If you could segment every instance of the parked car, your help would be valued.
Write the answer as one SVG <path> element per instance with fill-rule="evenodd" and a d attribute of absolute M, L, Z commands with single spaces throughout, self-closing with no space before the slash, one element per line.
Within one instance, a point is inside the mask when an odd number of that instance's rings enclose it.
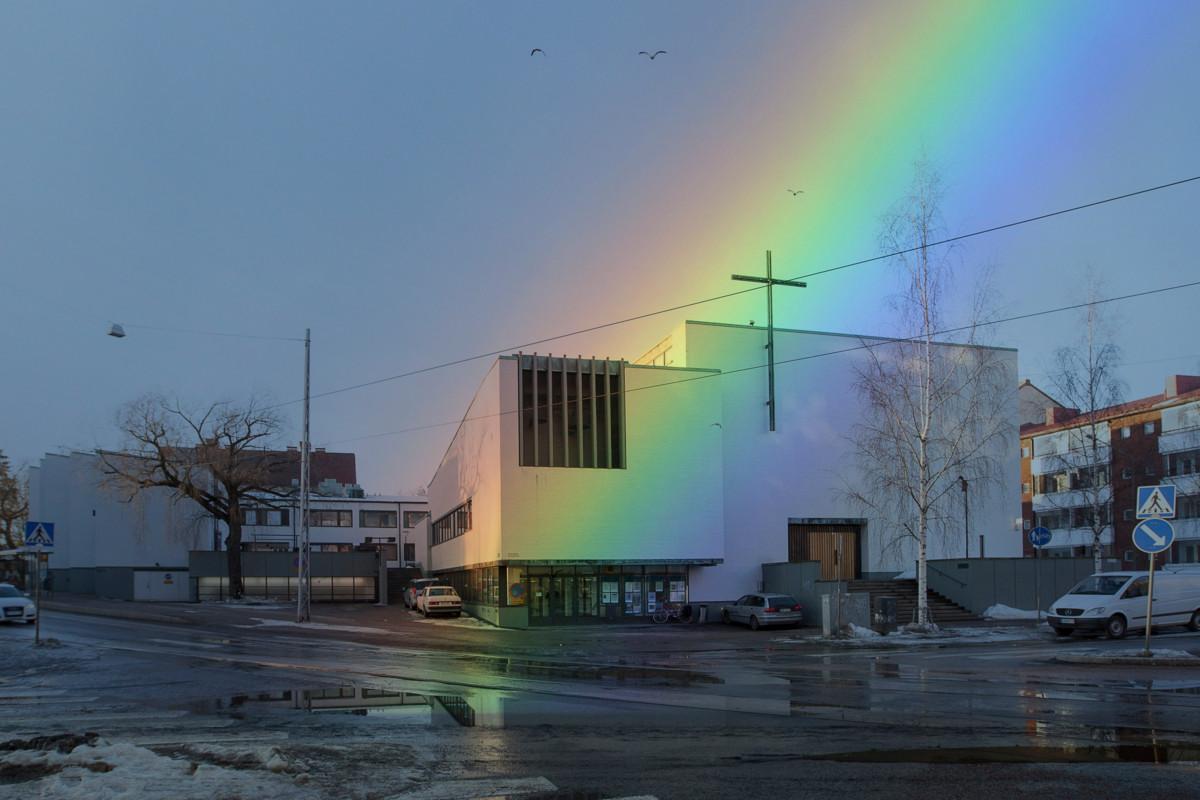
<path fill-rule="evenodd" d="M 1104 633 L 1110 638 L 1120 639 L 1130 630 L 1145 629 L 1149 572 L 1121 571 L 1097 573 L 1086 578 L 1053 603 L 1048 612 L 1048 623 L 1060 637 L 1070 636 L 1076 631 Z M 1200 630 L 1200 570 L 1169 566 L 1154 574 L 1153 626 L 1186 625 L 1193 630 Z"/>
<path fill-rule="evenodd" d="M 431 615 L 444 613 L 459 617 L 462 610 L 462 601 L 454 588 L 449 586 L 426 586 L 417 599 L 417 609 L 427 617 Z"/>
<path fill-rule="evenodd" d="M 37 610 L 35 604 L 21 591 L 11 584 L 0 583 L 0 621 L 9 622 L 17 621 L 28 623 L 34 622 L 37 617 Z"/>
<path fill-rule="evenodd" d="M 799 626 L 803 621 L 802 606 L 790 595 L 767 593 L 752 593 L 739 598 L 734 604 L 723 607 L 721 613 L 722 622 L 728 624 L 736 622 L 746 624 L 753 630 L 772 625 L 782 625 Z"/>
<path fill-rule="evenodd" d="M 435 578 L 418 578 L 411 581 L 404 591 L 404 604 L 409 608 L 416 610 L 418 597 L 425 587 L 432 585 L 445 585 L 442 580 Z"/>

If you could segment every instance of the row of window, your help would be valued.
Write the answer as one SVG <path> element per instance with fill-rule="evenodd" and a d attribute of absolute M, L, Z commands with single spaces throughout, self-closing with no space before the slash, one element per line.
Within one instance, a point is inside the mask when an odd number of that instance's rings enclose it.
<path fill-rule="evenodd" d="M 281 527 L 291 525 L 290 509 L 248 508 L 242 511 L 244 525 L 251 526 Z M 310 509 L 310 527 L 353 527 L 353 511 L 349 509 Z M 377 510 L 361 509 L 359 513 L 359 528 L 396 528 L 398 519 L 396 510 Z M 404 529 L 416 527 L 429 512 L 423 511 L 405 511 L 403 515 Z"/>
<path fill-rule="evenodd" d="M 1057 509 L 1037 514 L 1037 524 L 1050 529 L 1079 528 L 1090 528 L 1094 517 L 1091 506 L 1078 508 Z M 1182 495 L 1177 498 L 1176 519 L 1189 519 L 1200 518 L 1200 495 Z M 1101 520 L 1103 525 L 1110 524 L 1112 517 L 1111 505 L 1101 506 Z M 1122 511 L 1123 521 L 1135 521 L 1135 509 L 1127 508 Z"/>
<path fill-rule="evenodd" d="M 382 550 L 387 561 L 396 561 L 399 553 L 395 537 L 367 537 L 362 545 L 343 542 L 310 542 L 310 552 L 352 552 L 366 550 Z M 242 552 L 294 552 L 298 549 L 294 543 L 270 541 L 264 542 L 253 541 L 241 543 Z M 403 546 L 404 562 L 409 564 L 416 561 L 415 543 L 405 542 Z"/>
<path fill-rule="evenodd" d="M 1070 434 L 1070 450 L 1076 450 L 1084 449 L 1091 441 L 1085 429 L 1074 429 Z M 1156 421 L 1144 422 L 1142 427 L 1144 435 L 1153 435 L 1156 431 Z M 1122 439 L 1130 439 L 1132 434 L 1130 426 L 1122 426 L 1119 434 Z M 1030 447 L 1026 445 L 1021 447 L 1021 454 L 1024 459 L 1030 457 Z"/>
<path fill-rule="evenodd" d="M 467 501 L 434 522 L 432 528 L 432 544 L 437 545 L 458 537 L 470 530 L 472 526 L 471 501 Z"/>

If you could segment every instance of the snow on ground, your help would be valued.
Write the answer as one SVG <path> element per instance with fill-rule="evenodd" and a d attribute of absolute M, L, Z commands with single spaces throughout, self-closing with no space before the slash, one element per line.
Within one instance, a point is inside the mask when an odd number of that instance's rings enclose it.
<path fill-rule="evenodd" d="M 995 604 L 986 609 L 982 616 L 987 619 L 1008 620 L 1034 620 L 1040 618 L 1038 610 L 1027 610 L 1014 608 L 1003 604 Z"/>
<path fill-rule="evenodd" d="M 911 568 L 893 576 L 892 580 L 916 580 L 917 577 L 915 568 Z"/>
<path fill-rule="evenodd" d="M 869 628 L 863 627 L 851 622 L 846 628 L 846 633 L 850 638 L 861 639 L 873 639 L 880 638 L 881 634 Z"/>
<path fill-rule="evenodd" d="M 16 750 L 0 755 L 0 774 L 22 778 L 22 796 L 60 798 L 64 800 L 115 800 L 119 798 L 170 798 L 174 800 L 209 800 L 213 798 L 252 797 L 256 800 L 275 800 L 317 798 L 320 794 L 306 785 L 308 778 L 305 767 L 291 761 L 273 748 L 244 754 L 238 759 L 223 759 L 201 754 L 185 758 L 171 758 L 132 744 L 97 739 L 94 744 L 79 746 L 67 753 L 50 750 Z"/>
<path fill-rule="evenodd" d="M 302 623 L 291 620 L 252 618 L 250 619 L 258 625 L 242 625 L 236 627 L 249 628 L 264 626 L 269 627 L 292 627 L 310 629 L 330 630 L 347 632 L 390 634 L 395 632 L 379 628 L 345 625 L 333 625 L 324 623 L 310 622 Z"/>

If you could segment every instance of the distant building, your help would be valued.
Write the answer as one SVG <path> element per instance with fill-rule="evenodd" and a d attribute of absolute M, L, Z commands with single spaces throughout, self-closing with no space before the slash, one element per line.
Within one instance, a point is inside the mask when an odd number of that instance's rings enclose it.
<path fill-rule="evenodd" d="M 1131 544 L 1135 524 L 1136 487 L 1169 482 L 1177 487 L 1176 542 L 1168 553 L 1168 560 L 1178 563 L 1200 563 L 1200 376 L 1173 375 L 1166 378 L 1164 392 L 1099 410 L 1095 417 L 1102 446 L 1100 464 L 1093 464 L 1083 443 L 1083 429 L 1091 423 L 1078 409 L 1066 408 L 1057 403 L 1047 404 L 1042 419 L 1021 426 L 1022 517 L 1025 530 L 1040 525 L 1052 530 L 1053 538 L 1043 554 L 1053 556 L 1090 556 L 1093 534 L 1090 524 L 1092 493 L 1081 484 L 1095 477 L 1103 486 L 1101 549 L 1105 557 L 1119 560 L 1124 568 L 1146 568 L 1148 558 Z M 1033 556 L 1033 547 L 1025 541 L 1025 555 Z M 1026 381 L 1021 390 L 1031 387 L 1043 397 L 1049 398 Z"/>
<path fill-rule="evenodd" d="M 175 497 L 170 489 L 151 489 L 128 496 L 105 484 L 98 455 L 74 451 L 68 455 L 48 454 L 30 472 L 31 518 L 55 522 L 55 546 L 47 562 L 56 590 L 128 599 L 186 600 L 195 594 L 189 571 L 189 553 L 224 550 L 227 530 L 191 500 Z M 370 550 L 382 551 L 388 567 L 423 566 L 428 560 L 428 503 L 421 497 L 367 496 L 355 482 L 354 453 L 343 453 L 320 460 L 321 469 L 314 469 L 314 486 L 332 496 L 311 495 L 310 540 L 313 553 Z M 245 553 L 295 551 L 299 545 L 298 497 L 262 498 L 243 507 L 242 549 Z M 280 471 L 281 490 L 291 486 L 290 472 Z M 248 594 L 255 595 L 258 584 L 247 583 Z"/>
<path fill-rule="evenodd" d="M 843 480 L 856 478 L 847 434 L 864 411 L 855 387 L 859 337 L 795 330 L 776 330 L 777 431 L 767 431 L 765 328 L 689 321 L 679 326 L 637 362 L 524 354 L 499 357 L 488 370 L 429 486 L 432 572 L 456 584 L 472 614 L 509 626 L 642 618 L 665 602 L 724 602 L 761 588 L 764 563 L 814 562 L 823 578 L 890 577 L 913 566 L 913 548 L 888 546 L 880 520 L 870 519 L 844 499 Z M 971 555 L 1019 556 L 1021 551 L 1018 496 L 1016 352 L 994 349 L 1007 370 L 1009 438 L 995 454 L 1002 468 L 1001 487 L 970 498 Z M 963 556 L 962 513 L 955 509 L 948 536 L 930 537 L 930 558 Z"/>

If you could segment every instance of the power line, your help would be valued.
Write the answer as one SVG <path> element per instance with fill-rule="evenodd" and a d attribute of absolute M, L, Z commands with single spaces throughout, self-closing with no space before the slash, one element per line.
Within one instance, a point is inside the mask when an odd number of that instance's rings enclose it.
<path fill-rule="evenodd" d="M 761 290 L 764 286 L 754 286 L 611 321 L 494 350 L 463 357 L 367 381 L 313 394 L 312 400 L 366 388 L 532 347 L 558 340 L 593 332 Z M 1198 175 L 1093 201 L 1086 203 L 953 236 L 925 244 L 924 248 L 940 246 L 1088 209 L 1179 186 L 1200 180 Z M 923 247 L 915 247 L 887 253 L 799 275 L 789 280 L 800 280 L 869 264 L 917 251 Z M 273 408 L 294 404 L 302 401 L 294 400 L 276 404 Z"/>
<path fill-rule="evenodd" d="M 1199 280 L 1096 300 L 1077 303 L 949 328 L 933 332 L 931 336 L 942 337 L 975 329 L 1042 317 L 1097 305 L 1101 305 L 1200 286 Z M 518 413 L 520 410 L 509 410 L 444 422 L 434 423 L 391 431 L 338 440 L 326 441 L 323 446 L 341 444 L 429 430 Z M 904 338 L 860 337 L 874 339 L 870 344 L 865 343 L 829 351 L 776 361 L 776 366 L 796 363 L 873 348 L 920 341 L 925 335 Z M 738 374 L 767 368 L 765 364 L 757 364 L 748 366 L 703 374 L 671 381 L 623 390 L 625 394 L 657 388 L 678 385 L 700 380 Z M 952 341 L 944 341 L 937 344 L 960 344 Z"/>

